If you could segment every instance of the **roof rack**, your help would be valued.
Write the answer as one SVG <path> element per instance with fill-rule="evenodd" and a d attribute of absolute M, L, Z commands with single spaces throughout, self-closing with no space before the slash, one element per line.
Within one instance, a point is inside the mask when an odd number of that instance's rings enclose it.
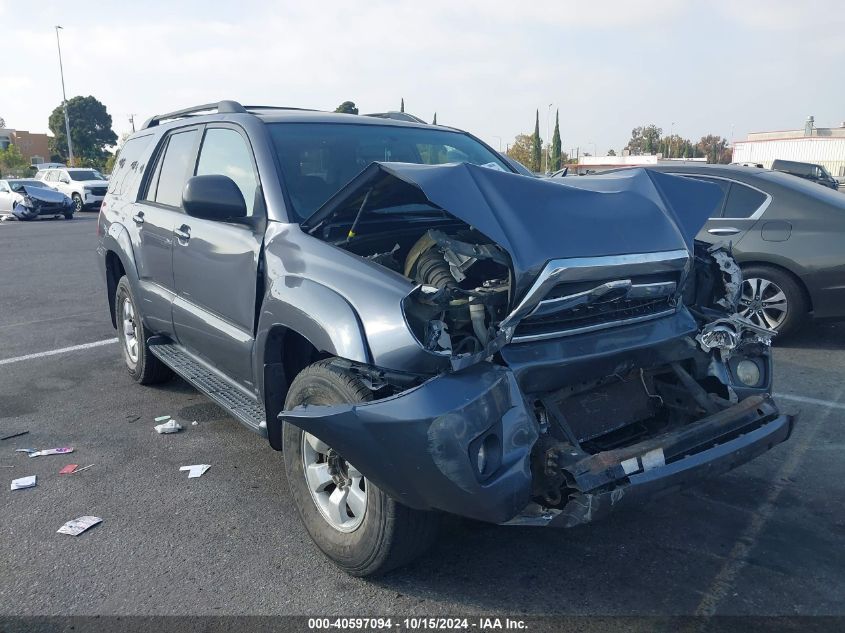
<path fill-rule="evenodd" d="M 382 113 L 371 113 L 363 115 L 364 116 L 387 119 L 426 124 L 427 122 L 409 113 L 396 111 L 389 111 Z"/>
<path fill-rule="evenodd" d="M 308 109 L 279 106 L 255 105 L 244 106 L 237 102 L 232 100 L 223 100 L 216 103 L 212 103 L 195 106 L 168 113 L 153 116 L 144 123 L 142 129 L 156 126 L 163 121 L 172 120 L 183 118 L 204 113 L 230 114 L 233 113 L 248 113 L 254 111 L 277 110 L 297 110 L 304 111 Z"/>

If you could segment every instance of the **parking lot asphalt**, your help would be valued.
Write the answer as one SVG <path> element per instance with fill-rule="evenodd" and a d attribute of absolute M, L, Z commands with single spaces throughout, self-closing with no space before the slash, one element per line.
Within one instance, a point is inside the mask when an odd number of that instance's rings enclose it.
<path fill-rule="evenodd" d="M 92 615 L 97 614 L 307 614 L 312 615 L 449 614 L 710 615 L 845 614 L 842 589 L 845 576 L 845 465 L 845 325 L 817 324 L 776 347 L 776 392 L 784 394 L 782 409 L 801 415 L 793 438 L 755 461 L 706 484 L 618 514 L 601 523 L 565 531 L 450 521 L 434 550 L 418 563 L 376 580 L 351 579 L 328 563 L 311 543 L 290 500 L 280 455 L 181 380 L 153 388 L 137 386 L 124 370 L 116 343 L 45 356 L 40 353 L 114 338 L 102 283 L 95 264 L 95 214 L 83 213 L 74 220 L 0 223 L 0 436 L 28 429 L 29 435 L 0 442 L 2 489 L 0 496 L 0 614 Z M 55 533 L 65 521 L 83 515 L 98 515 L 104 522 L 76 538 Z M 169 413 L 186 427 L 179 435 L 157 435 L 152 418 Z M 71 455 L 30 458 L 13 449 L 74 446 Z M 37 474 L 36 488 L 10 492 L 11 479 Z M 188 480 L 180 465 L 212 464 L 202 478 Z M 76 475 L 57 475 L 68 462 L 93 467 Z"/>

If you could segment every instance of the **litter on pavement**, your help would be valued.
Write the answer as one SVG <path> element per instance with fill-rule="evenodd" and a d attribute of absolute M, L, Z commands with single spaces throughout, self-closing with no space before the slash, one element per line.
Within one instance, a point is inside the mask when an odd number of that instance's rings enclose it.
<path fill-rule="evenodd" d="M 72 453 L 75 449 L 72 447 L 59 447 L 61 448 L 47 449 L 31 452 L 28 449 L 27 452 L 29 452 L 29 457 L 33 457 L 51 455 L 65 454 Z"/>
<path fill-rule="evenodd" d="M 153 428 L 160 434 L 164 434 L 175 433 L 182 430 L 184 428 L 178 423 L 171 418 L 168 422 L 157 425 Z"/>
<path fill-rule="evenodd" d="M 33 475 L 12 480 L 11 485 L 11 490 L 15 490 L 24 489 L 36 486 L 36 475 Z"/>
<path fill-rule="evenodd" d="M 211 466 L 207 464 L 199 464 L 197 465 L 193 465 L 180 467 L 179 471 L 188 471 L 188 478 L 197 478 L 201 476 L 208 470 Z"/>
<path fill-rule="evenodd" d="M 79 468 L 68 474 L 76 474 L 83 471 L 93 467 L 94 464 L 91 464 L 84 467 L 80 468 Z"/>
<path fill-rule="evenodd" d="M 198 424 L 198 423 L 196 420 L 192 422 L 192 426 L 197 426 Z"/>
<path fill-rule="evenodd" d="M 170 419 L 172 417 L 169 415 L 163 415 L 165 416 L 160 416 L 155 418 L 154 421 L 157 422 L 162 422 Z"/>
<path fill-rule="evenodd" d="M 62 468 L 59 472 L 60 475 L 73 473 L 78 467 L 78 465 L 76 464 L 69 464 Z"/>
<path fill-rule="evenodd" d="M 9 435 L 2 437 L 0 437 L 0 441 L 6 440 L 18 437 L 25 435 L 29 433 L 29 431 L 23 431 L 21 432 L 20 432 Z"/>
<path fill-rule="evenodd" d="M 20 449 L 15 449 L 15 452 L 22 452 L 30 454 L 37 452 L 37 450 L 36 449 L 28 448 L 18 448 Z"/>
<path fill-rule="evenodd" d="M 56 531 L 58 533 L 77 536 L 91 527 L 103 521 L 101 518 L 93 516 L 83 516 L 67 522 Z"/>

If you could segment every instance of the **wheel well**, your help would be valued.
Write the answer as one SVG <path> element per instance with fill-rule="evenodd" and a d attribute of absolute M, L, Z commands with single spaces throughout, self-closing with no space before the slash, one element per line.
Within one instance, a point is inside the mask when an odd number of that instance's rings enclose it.
<path fill-rule="evenodd" d="M 108 300 L 112 325 L 116 328 L 117 324 L 115 318 L 115 295 L 116 289 L 121 277 L 125 275 L 125 270 L 123 265 L 117 254 L 113 251 L 107 251 L 106 256 L 106 276 Z"/>
<path fill-rule="evenodd" d="M 753 266 L 766 267 L 776 269 L 791 277 L 796 283 L 801 290 L 807 302 L 808 309 L 809 313 L 813 311 L 813 305 L 812 298 L 803 280 L 789 269 L 781 265 L 765 261 L 743 261 L 740 266 L 743 269 Z"/>
<path fill-rule="evenodd" d="M 301 371 L 318 360 L 332 357 L 329 353 L 319 350 L 306 338 L 294 330 L 281 326 L 274 326 L 268 334 L 265 346 L 264 363 L 264 391 L 265 407 L 268 417 L 276 415 L 283 410 L 285 400 L 290 384 Z"/>

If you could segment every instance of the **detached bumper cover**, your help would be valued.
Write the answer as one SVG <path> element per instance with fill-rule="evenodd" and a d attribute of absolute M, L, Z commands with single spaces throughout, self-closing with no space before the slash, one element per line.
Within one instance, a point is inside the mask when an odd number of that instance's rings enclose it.
<path fill-rule="evenodd" d="M 385 492 L 411 508 L 436 509 L 489 522 L 506 522 L 529 503 L 531 485 L 530 452 L 538 436 L 536 420 L 526 407 L 512 372 L 502 367 L 484 362 L 460 372 L 441 375 L 397 396 L 365 404 L 333 406 L 308 406 L 282 412 L 278 418 L 312 433 L 329 444 Z M 477 473 L 477 439 L 494 433 L 501 448 L 501 458 L 494 471 L 484 478 Z"/>
<path fill-rule="evenodd" d="M 532 479 L 531 454 L 538 437 L 538 423 L 524 400 L 512 371 L 484 361 L 463 371 L 441 375 L 396 396 L 366 404 L 300 407 L 280 413 L 279 420 L 298 426 L 325 441 L 391 497 L 415 509 L 435 509 L 488 522 L 548 525 L 568 527 L 598 519 L 621 503 L 667 491 L 725 472 L 759 455 L 790 437 L 794 419 L 780 414 L 769 396 L 752 396 L 730 408 L 671 432 L 628 447 L 592 455 L 567 452 L 558 465 L 573 485 L 567 504 L 560 510 L 543 509 L 531 502 Z M 491 434 L 502 449 L 491 473 L 478 474 L 478 446 Z"/>

